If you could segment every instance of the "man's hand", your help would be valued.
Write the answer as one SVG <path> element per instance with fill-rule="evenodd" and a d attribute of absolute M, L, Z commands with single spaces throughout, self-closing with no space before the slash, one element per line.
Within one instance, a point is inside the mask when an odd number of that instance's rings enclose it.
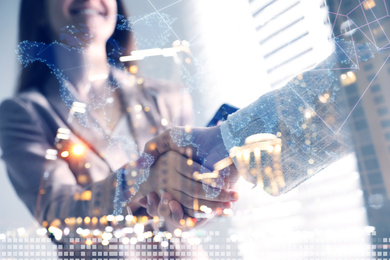
<path fill-rule="evenodd" d="M 225 147 L 222 138 L 219 126 L 214 127 L 204 128 L 175 127 L 166 131 L 149 141 L 146 145 L 144 151 L 156 160 L 163 154 L 171 150 L 175 151 L 189 158 L 202 166 L 199 172 L 202 173 L 209 172 L 214 170 L 214 164 L 229 156 L 228 152 Z M 211 192 L 215 195 L 224 187 L 233 187 L 237 181 L 239 176 L 236 168 L 233 164 L 228 167 L 220 171 L 218 177 L 214 179 L 215 187 L 212 187 L 218 191 Z M 212 196 L 212 194 L 207 194 Z"/>
<path fill-rule="evenodd" d="M 186 223 L 180 222 L 189 216 L 184 213 L 184 212 L 181 204 L 173 199 L 171 195 L 167 192 L 163 192 L 161 195 L 161 199 L 155 192 L 150 192 L 147 196 L 147 203 L 144 207 L 146 208 L 149 215 L 153 217 L 157 216 L 165 221 L 165 229 L 171 232 L 178 228 L 182 230 L 187 230 L 194 227 L 198 227 L 206 223 L 209 219 L 205 218 L 197 221 L 193 226 L 186 226 Z"/>
<path fill-rule="evenodd" d="M 143 197 L 147 197 L 150 192 L 155 192 L 159 193 L 165 191 L 169 193 L 173 199 L 180 203 L 184 208 L 184 212 L 191 217 L 195 217 L 194 211 L 199 209 L 199 205 L 204 205 L 213 210 L 220 208 L 224 209 L 233 207 L 231 201 L 236 201 L 238 196 L 236 192 L 225 189 L 221 189 L 218 195 L 210 199 L 204 188 L 205 185 L 200 182 L 193 179 L 193 173 L 200 171 L 201 167 L 199 164 L 174 151 L 167 151 L 159 157 L 152 166 L 150 170 L 150 174 L 147 181 L 141 184 L 138 192 L 138 196 Z"/>
<path fill-rule="evenodd" d="M 211 187 L 208 183 L 201 183 L 194 180 L 195 171 L 199 177 L 204 173 L 209 173 L 214 171 L 214 164 L 228 157 L 228 153 L 225 149 L 219 127 L 208 128 L 187 128 L 179 127 L 168 130 L 149 141 L 145 147 L 144 152 L 152 156 L 155 162 L 151 169 L 151 175 L 148 180 L 141 189 L 143 203 L 142 206 L 146 208 L 149 215 L 154 216 L 164 217 L 169 229 L 180 227 L 183 228 L 180 222 L 185 216 L 194 217 L 194 201 L 196 198 L 198 206 L 205 205 L 214 210 L 218 207 L 223 208 L 231 208 L 231 202 L 238 201 L 238 194 L 232 191 L 228 191 L 237 181 L 239 176 L 237 170 L 234 165 L 218 171 L 218 175 L 214 180 L 215 187 Z M 172 169 L 170 178 L 164 177 L 164 175 L 168 175 L 166 168 Z M 158 183 L 165 178 L 165 184 L 160 187 Z M 208 220 L 206 219 L 197 222 L 197 226 L 202 224 Z M 162 195 L 160 199 L 158 194 Z"/>

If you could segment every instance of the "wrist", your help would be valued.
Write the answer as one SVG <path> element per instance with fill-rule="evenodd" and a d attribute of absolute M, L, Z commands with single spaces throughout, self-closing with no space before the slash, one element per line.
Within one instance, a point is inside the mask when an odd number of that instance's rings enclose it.
<path fill-rule="evenodd" d="M 230 125 L 228 121 L 226 121 L 219 125 L 219 133 L 222 144 L 222 145 L 227 152 L 229 152 L 230 149 L 236 146 L 239 146 L 240 144 L 238 139 L 234 137 L 233 133 L 232 135 L 232 130 Z"/>

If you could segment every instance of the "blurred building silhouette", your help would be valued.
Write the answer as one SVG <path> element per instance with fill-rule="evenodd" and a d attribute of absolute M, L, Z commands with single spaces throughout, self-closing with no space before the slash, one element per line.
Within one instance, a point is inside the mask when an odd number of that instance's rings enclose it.
<path fill-rule="evenodd" d="M 356 0 L 344 1 L 340 0 L 314 1 L 298 0 L 294 1 L 274 0 L 261 1 L 257 0 L 250 0 L 252 11 L 259 37 L 259 43 L 263 51 L 263 55 L 272 87 L 278 87 L 284 85 L 287 80 L 301 71 L 311 68 L 320 60 L 327 56 L 332 49 L 332 44 L 327 39 L 338 37 L 355 44 L 370 44 L 377 52 L 374 57 L 365 61 L 356 53 L 350 57 L 355 66 L 348 68 L 342 66 L 335 72 L 339 77 L 346 99 L 347 115 L 352 111 L 347 121 L 352 133 L 369 225 L 376 227 L 377 236 L 385 237 L 390 235 L 390 228 L 387 223 L 390 219 L 390 90 L 387 85 L 390 80 L 390 63 L 387 59 L 386 49 L 390 47 L 390 18 L 389 14 L 390 0 Z"/>
<path fill-rule="evenodd" d="M 291 1 L 281 0 L 251 0 L 251 10 L 255 23 L 258 39 L 270 79 L 271 87 L 283 86 L 287 80 L 301 72 L 309 69 L 316 65 L 318 61 L 324 59 L 333 49 L 332 43 L 328 40 L 331 34 L 331 26 L 328 21 L 328 11 L 324 0 L 295 0 Z"/>
<path fill-rule="evenodd" d="M 359 237 L 355 231 L 364 230 L 367 224 L 362 192 L 360 188 L 359 175 L 354 158 L 350 156 L 332 165 L 316 176 L 277 200 L 281 204 L 279 210 L 284 211 L 283 218 L 277 215 L 277 207 L 270 209 L 272 217 L 256 216 L 256 220 L 261 219 L 266 223 L 262 228 L 271 232 L 277 232 L 275 227 L 281 227 L 285 229 L 313 231 L 316 238 L 317 232 L 336 230 L 339 232 L 329 237 L 318 236 L 320 240 L 313 240 L 306 238 L 309 244 L 315 248 L 310 251 L 314 254 L 320 254 L 333 259 L 341 256 L 345 259 L 356 259 L 370 252 L 366 234 Z M 249 0 L 252 15 L 254 19 L 260 48 L 272 88 L 282 87 L 293 77 L 316 66 L 320 62 L 334 52 L 336 47 L 332 40 L 332 33 L 333 23 L 329 16 L 328 6 L 325 0 Z M 350 108 L 345 104 L 346 96 L 342 93 L 331 102 L 327 103 L 325 110 L 315 107 L 316 112 L 321 114 L 326 122 L 335 130 L 340 126 L 340 122 L 336 122 L 341 110 Z M 312 115 L 312 109 L 302 106 L 302 113 L 307 113 L 310 119 Z M 360 249 L 368 248 L 366 252 L 361 251 L 347 250 L 351 245 Z M 335 72 L 338 78 L 352 69 Z M 329 248 L 335 246 L 343 249 L 325 250 L 320 249 L 325 245 Z M 299 248 L 300 244 L 290 241 L 290 248 Z M 294 210 L 290 210 L 291 205 L 300 205 Z M 300 250 L 291 250 L 290 254 Z M 273 207 L 274 203 L 266 206 Z M 346 78 L 350 80 L 354 77 Z"/>
<path fill-rule="evenodd" d="M 352 41 L 356 44 L 368 44 L 378 47 L 378 52 L 373 59 L 356 62 L 356 67 L 348 71 L 340 72 L 340 78 L 347 97 L 348 106 L 352 112 L 348 121 L 353 133 L 353 137 L 361 181 L 369 224 L 376 227 L 376 234 L 378 238 L 388 237 L 390 233 L 390 228 L 388 224 L 390 219 L 390 98 L 390 90 L 388 86 L 390 79 L 390 60 L 385 48 L 389 48 L 390 19 L 388 9 L 390 1 L 386 0 L 371 0 L 363 1 L 355 0 L 351 1 L 327 0 L 330 12 L 330 21 L 334 26 L 333 33 L 335 37 L 340 36 L 347 41 Z"/>

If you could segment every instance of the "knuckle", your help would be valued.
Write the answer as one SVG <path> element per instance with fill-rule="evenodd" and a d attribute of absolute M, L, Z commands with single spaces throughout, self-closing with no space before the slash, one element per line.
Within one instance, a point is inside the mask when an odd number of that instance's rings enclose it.
<path fill-rule="evenodd" d="M 165 131 L 161 136 L 161 139 L 163 148 L 168 149 L 169 147 L 170 141 L 171 139 L 170 130 Z"/>
<path fill-rule="evenodd" d="M 193 202 L 192 199 L 190 197 L 186 196 L 182 201 L 183 205 L 188 208 L 192 208 L 193 204 L 192 206 Z"/>
<path fill-rule="evenodd" d="M 147 212 L 149 215 L 153 217 L 157 215 L 155 210 L 151 207 L 147 207 Z"/>
<path fill-rule="evenodd" d="M 175 158 L 176 157 L 176 153 L 174 151 L 170 150 L 165 153 L 166 157 L 171 158 Z"/>
<path fill-rule="evenodd" d="M 150 140 L 145 144 L 144 150 L 147 151 L 152 151 L 156 150 L 157 146 L 154 138 Z"/>
<path fill-rule="evenodd" d="M 220 192 L 219 199 L 219 200 L 224 201 L 229 201 L 229 193 L 227 191 L 223 190 Z"/>
<path fill-rule="evenodd" d="M 195 185 L 197 186 L 193 188 L 193 192 L 195 196 L 196 194 L 196 196 L 201 198 L 206 196 L 205 192 L 202 186 L 200 185 Z"/>

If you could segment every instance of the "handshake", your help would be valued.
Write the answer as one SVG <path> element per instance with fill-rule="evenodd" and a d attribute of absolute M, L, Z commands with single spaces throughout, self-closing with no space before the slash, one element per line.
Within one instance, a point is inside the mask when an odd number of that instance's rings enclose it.
<path fill-rule="evenodd" d="M 178 127 L 170 129 L 150 140 L 145 146 L 144 155 L 137 161 L 138 165 L 142 165 L 145 158 L 152 158 L 153 163 L 150 167 L 146 180 L 139 185 L 139 189 L 131 200 L 131 204 L 137 203 L 141 207 L 145 208 L 150 216 L 156 216 L 163 217 L 169 229 L 173 228 L 182 227 L 182 220 L 186 217 L 199 218 L 199 210 L 206 209 L 209 213 L 214 212 L 218 209 L 232 209 L 232 202 L 238 201 L 238 193 L 232 190 L 239 177 L 238 172 L 234 164 L 228 163 L 215 169 L 214 165 L 218 162 L 230 160 L 229 154 L 224 145 L 219 126 L 214 127 L 204 128 Z M 195 224 L 198 225 L 204 223 L 207 219 L 202 219 Z M 132 173 L 127 171 L 127 177 Z"/>

